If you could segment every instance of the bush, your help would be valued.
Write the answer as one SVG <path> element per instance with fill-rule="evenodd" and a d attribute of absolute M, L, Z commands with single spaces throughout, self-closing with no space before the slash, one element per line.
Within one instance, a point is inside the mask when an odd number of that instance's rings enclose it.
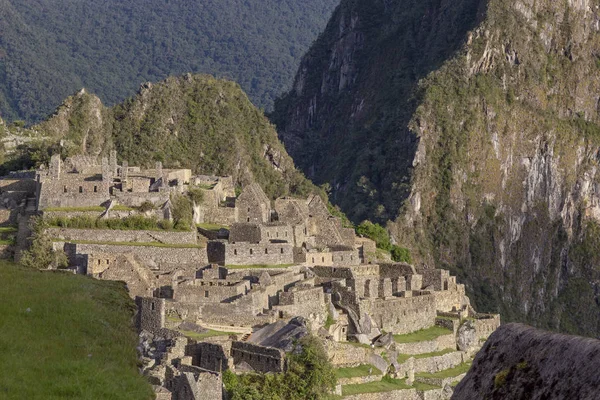
<path fill-rule="evenodd" d="M 356 229 L 357 234 L 367 237 L 376 242 L 377 247 L 386 251 L 390 252 L 393 261 L 400 262 L 412 263 L 412 258 L 408 249 L 392 244 L 387 230 L 379 224 L 375 224 L 369 221 L 363 221 Z"/>
<path fill-rule="evenodd" d="M 149 201 L 145 201 L 138 207 L 138 211 L 142 212 L 143 213 L 151 211 L 155 209 L 155 205 L 151 202 Z"/>

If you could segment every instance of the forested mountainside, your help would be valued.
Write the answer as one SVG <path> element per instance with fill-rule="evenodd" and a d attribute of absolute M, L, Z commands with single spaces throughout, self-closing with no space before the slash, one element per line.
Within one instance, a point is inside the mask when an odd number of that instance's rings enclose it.
<path fill-rule="evenodd" d="M 305 195 L 316 188 L 294 166 L 293 162 L 278 139 L 274 128 L 260 110 L 254 107 L 238 84 L 204 75 L 187 75 L 171 78 L 156 84 L 145 84 L 135 96 L 113 107 L 105 107 L 98 97 L 83 90 L 67 99 L 48 120 L 28 129 L 0 122 L 0 133 L 2 138 L 1 167 L 4 173 L 16 169 L 33 167 L 47 161 L 53 152 L 60 152 L 65 157 L 78 154 L 91 155 L 107 155 L 112 149 L 117 150 L 119 159 L 128 161 L 130 165 L 151 167 L 160 160 L 166 168 L 190 168 L 196 173 L 232 176 L 239 186 L 258 181 L 269 196 L 274 197 L 290 194 Z"/>
<path fill-rule="evenodd" d="M 525 321 L 541 327 L 594 336 L 600 335 L 600 208 L 598 167 L 600 143 L 600 36 L 599 1 L 503 0 L 415 1 L 343 0 L 320 38 L 303 59 L 292 90 L 277 102 L 273 116 L 286 147 L 301 168 L 318 184 L 330 182 L 333 198 L 355 222 L 368 217 L 386 222 L 396 240 L 412 249 L 413 256 L 430 265 L 452 269 L 466 285 L 478 310 L 500 312 L 505 320 Z"/>
<path fill-rule="evenodd" d="M 129 0 L 74 1 L 66 0 L 0 0 L 0 115 L 7 120 L 23 119 L 29 122 L 40 121 L 54 110 L 64 98 L 85 86 L 110 106 L 132 95 L 141 82 L 162 80 L 169 76 L 191 72 L 212 74 L 238 81 L 257 106 L 269 109 L 275 96 L 288 89 L 301 56 L 323 28 L 339 0 Z"/>

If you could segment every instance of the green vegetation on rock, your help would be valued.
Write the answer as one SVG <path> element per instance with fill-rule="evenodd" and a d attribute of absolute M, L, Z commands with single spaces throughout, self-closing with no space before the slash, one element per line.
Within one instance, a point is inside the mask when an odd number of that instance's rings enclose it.
<path fill-rule="evenodd" d="M 66 398 L 81 399 L 130 399 L 149 400 L 153 398 L 152 388 L 138 372 L 136 350 L 137 336 L 131 324 L 135 307 L 122 283 L 96 280 L 83 276 L 53 272 L 44 272 L 23 268 L 5 261 L 0 263 L 0 291 L 2 298 L 0 305 L 1 324 L 0 337 L 0 348 L 2 355 L 0 366 L 0 398 L 8 400 L 27 398 L 32 399 L 62 400 Z"/>
<path fill-rule="evenodd" d="M 194 174 L 232 176 L 236 186 L 242 187 L 254 182 L 258 182 L 270 198 L 274 198 L 291 194 L 306 196 L 313 192 L 321 192 L 296 169 L 293 162 L 278 139 L 276 131 L 260 110 L 253 106 L 238 84 L 204 75 L 187 75 L 179 77 L 171 77 L 160 83 L 144 85 L 137 95 L 111 108 L 105 107 L 98 98 L 83 91 L 68 98 L 52 117 L 28 130 L 8 128 L 10 134 L 31 135 L 34 141 L 23 144 L 17 151 L 4 152 L 4 162 L 0 167 L 5 172 L 11 169 L 30 168 L 47 162 L 52 152 L 60 152 L 63 157 L 81 154 L 107 156 L 110 150 L 117 150 L 120 159 L 136 166 L 151 168 L 160 160 L 166 168 L 190 168 Z M 192 201 L 201 202 L 200 188 L 193 188 L 187 197 Z M 184 220 L 192 217 L 188 206 Z M 31 152 L 40 148 L 38 156 L 32 157 Z"/>

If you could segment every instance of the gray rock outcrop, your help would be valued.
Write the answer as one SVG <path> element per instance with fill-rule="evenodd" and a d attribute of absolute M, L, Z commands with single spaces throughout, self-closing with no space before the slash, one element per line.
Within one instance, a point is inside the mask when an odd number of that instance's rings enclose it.
<path fill-rule="evenodd" d="M 600 390 L 600 341 L 593 339 L 552 333 L 540 330 L 521 324 L 505 324 L 494 332 L 477 355 L 469 372 L 456 388 L 452 400 L 465 400 L 478 399 L 500 400 L 522 399 L 539 400 L 567 399 L 590 400 L 599 398 Z"/>

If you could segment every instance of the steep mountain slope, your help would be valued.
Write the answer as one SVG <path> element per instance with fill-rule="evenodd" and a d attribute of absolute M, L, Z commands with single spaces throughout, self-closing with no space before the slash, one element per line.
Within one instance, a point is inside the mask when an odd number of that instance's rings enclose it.
<path fill-rule="evenodd" d="M 598 162 L 600 135 L 598 99 L 600 94 L 600 55 L 598 1 L 561 2 L 524 0 L 426 1 L 415 4 L 407 0 L 393 5 L 388 2 L 343 1 L 325 32 L 303 61 L 292 92 L 278 102 L 274 116 L 284 142 L 301 167 L 318 183 L 330 181 L 334 197 L 355 221 L 367 217 L 396 220 L 389 227 L 394 237 L 424 262 L 452 269 L 466 284 L 479 310 L 500 311 L 507 320 L 528 321 L 543 327 L 590 335 L 600 335 L 599 223 L 600 213 Z M 314 146 L 314 140 L 324 140 L 323 147 Z"/>
<path fill-rule="evenodd" d="M 172 77 L 160 83 L 144 85 L 135 97 L 111 108 L 105 107 L 99 98 L 83 90 L 67 99 L 48 120 L 27 130 L 11 128 L 3 134 L 5 142 L 12 132 L 18 134 L 20 139 L 30 137 L 36 140 L 21 145 L 16 152 L 8 152 L 5 168 L 31 166 L 46 161 L 53 151 L 60 151 L 65 156 L 77 154 L 106 155 L 113 149 L 117 150 L 119 158 L 128 161 L 130 165 L 153 166 L 156 161 L 162 161 L 164 166 L 191 168 L 195 173 L 231 175 L 239 186 L 257 181 L 271 197 L 290 194 L 305 194 L 316 188 L 294 167 L 293 162 L 277 138 L 275 129 L 247 97 L 237 84 L 209 76 L 188 74 L 180 77 Z"/>
<path fill-rule="evenodd" d="M 64 98 L 82 87 L 87 87 L 110 106 L 131 95 L 141 82 L 162 80 L 168 76 L 191 72 L 216 74 L 239 82 L 258 106 L 270 108 L 274 97 L 288 88 L 300 58 L 324 26 L 338 0 L 264 0 L 260 1 L 226 0 L 134 0 L 130 1 L 110 0 L 80 2 L 68 0 L 0 0 L 0 115 L 9 120 L 17 118 L 38 122 L 52 111 Z"/>

